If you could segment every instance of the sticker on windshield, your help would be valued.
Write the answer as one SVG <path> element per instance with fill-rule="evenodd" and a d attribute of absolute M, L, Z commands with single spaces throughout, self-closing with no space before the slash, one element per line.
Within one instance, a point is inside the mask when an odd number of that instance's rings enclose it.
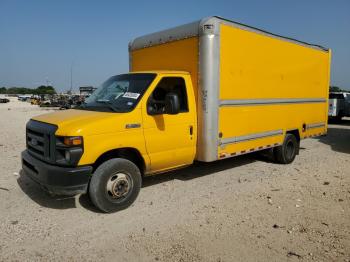
<path fill-rule="evenodd" d="M 128 98 L 136 99 L 141 95 L 138 93 L 127 92 L 125 93 L 124 93 L 123 97 Z"/>

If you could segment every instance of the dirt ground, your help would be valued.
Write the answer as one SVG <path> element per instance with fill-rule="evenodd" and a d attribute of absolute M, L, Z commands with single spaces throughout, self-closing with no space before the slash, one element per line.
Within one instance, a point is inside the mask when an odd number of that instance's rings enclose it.
<path fill-rule="evenodd" d="M 302 141 L 300 154 L 291 165 L 277 165 L 252 154 L 208 164 L 198 163 L 191 167 L 175 172 L 146 178 L 139 197 L 129 209 L 113 214 L 103 214 L 98 212 L 84 195 L 73 198 L 51 198 L 21 172 L 20 152 L 25 149 L 25 123 L 33 116 L 50 111 L 22 102 L 13 101 L 0 105 L 0 261 L 6 261 L 79 261 L 83 260 L 98 261 L 104 260 L 123 261 L 328 261 L 350 261 L 350 119 L 343 120 L 342 123 L 329 125 L 328 136 Z"/>

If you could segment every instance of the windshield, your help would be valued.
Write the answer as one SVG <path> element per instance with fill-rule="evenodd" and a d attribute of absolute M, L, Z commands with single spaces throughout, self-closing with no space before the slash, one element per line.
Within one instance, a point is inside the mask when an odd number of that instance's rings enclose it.
<path fill-rule="evenodd" d="M 147 73 L 138 73 L 136 74 L 129 74 L 117 75 L 110 78 L 106 81 L 96 90 L 92 94 L 79 109 L 83 109 L 101 111 L 124 112 L 129 112 L 135 108 L 142 96 L 156 76 L 155 74 Z"/>

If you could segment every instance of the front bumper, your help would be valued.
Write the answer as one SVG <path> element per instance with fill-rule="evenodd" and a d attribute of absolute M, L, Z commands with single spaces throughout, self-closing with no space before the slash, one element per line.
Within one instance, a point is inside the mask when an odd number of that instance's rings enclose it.
<path fill-rule="evenodd" d="M 31 156 L 26 149 L 25 151 L 22 152 L 22 168 L 25 174 L 34 181 L 41 185 L 42 188 L 50 193 L 60 195 L 74 195 L 82 193 L 86 193 L 88 185 L 92 172 L 92 166 L 72 167 L 62 167 L 48 164 Z"/>

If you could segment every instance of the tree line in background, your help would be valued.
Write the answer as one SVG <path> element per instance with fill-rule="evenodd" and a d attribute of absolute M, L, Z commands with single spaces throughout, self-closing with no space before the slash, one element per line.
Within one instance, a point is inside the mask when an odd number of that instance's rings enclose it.
<path fill-rule="evenodd" d="M 0 87 L 0 94 L 33 94 L 37 95 L 48 94 L 56 94 L 56 91 L 53 86 L 46 86 L 42 85 L 38 87 L 33 89 L 34 88 L 15 87 L 5 88 L 7 87 Z"/>
<path fill-rule="evenodd" d="M 346 90 L 341 88 L 337 86 L 330 86 L 330 87 L 329 91 L 332 92 L 349 92 L 349 90 Z"/>

